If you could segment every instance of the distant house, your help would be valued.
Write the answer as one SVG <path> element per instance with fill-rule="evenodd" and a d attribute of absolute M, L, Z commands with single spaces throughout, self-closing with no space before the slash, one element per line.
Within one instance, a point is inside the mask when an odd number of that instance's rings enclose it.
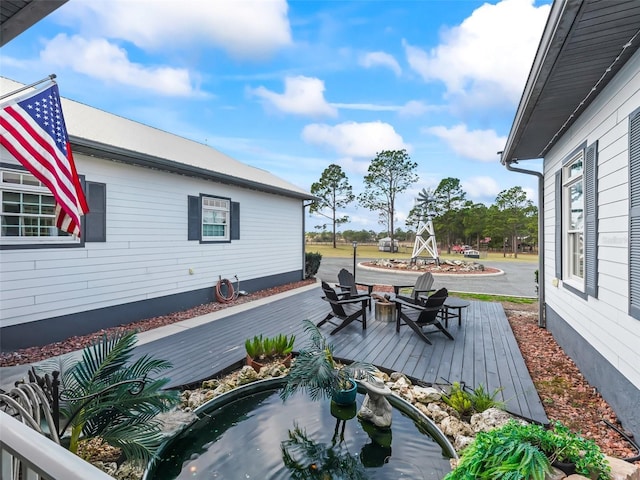
<path fill-rule="evenodd" d="M 548 328 L 567 354 L 571 356 L 587 379 L 613 407 L 626 429 L 640 439 L 640 270 L 640 50 L 640 5 L 639 1 L 556 0 L 553 4 L 501 161 L 508 169 L 531 174 L 518 163 L 522 160 L 543 158 L 543 172 L 540 178 L 540 210 L 543 221 L 540 236 L 544 241 L 541 250 L 541 325 Z"/>
<path fill-rule="evenodd" d="M 392 242 L 390 237 L 384 237 L 378 241 L 378 250 L 381 251 L 387 252 L 391 252 L 393 253 L 398 252 L 399 246 L 399 244 L 397 240 L 393 240 L 393 250 L 392 247 Z"/>
<path fill-rule="evenodd" d="M 4 351 L 47 343 L 99 329 L 185 309 L 214 300 L 214 288 L 220 278 L 240 278 L 240 288 L 250 292 L 304 279 L 304 200 L 313 198 L 309 193 L 265 171 L 248 166 L 205 145 L 66 99 L 61 100 L 77 167 L 89 202 L 90 213 L 84 217 L 82 239 L 62 235 L 52 224 L 52 195 L 4 149 L 0 150 L 0 194 L 2 198 L 2 225 L 0 231 L 0 347 Z M 7 93 L 22 85 L 0 77 L 0 92 Z"/>

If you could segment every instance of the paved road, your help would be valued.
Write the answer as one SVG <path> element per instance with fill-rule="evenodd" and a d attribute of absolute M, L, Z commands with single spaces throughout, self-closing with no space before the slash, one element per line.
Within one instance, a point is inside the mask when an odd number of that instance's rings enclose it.
<path fill-rule="evenodd" d="M 504 261 L 493 261 L 479 260 L 482 264 L 502 270 L 504 273 L 500 275 L 472 275 L 468 276 L 454 275 L 436 275 L 434 286 L 445 287 L 451 291 L 473 293 L 480 293 L 526 297 L 536 297 L 534 271 L 538 268 L 538 264 L 534 262 Z M 420 273 L 408 272 L 394 272 L 387 270 L 370 269 L 359 264 L 371 260 L 366 258 L 357 258 L 356 280 L 367 283 L 388 284 L 412 284 Z M 352 272 L 353 268 L 353 258 L 337 258 L 323 257 L 320 266 L 317 277 L 332 284 L 336 283 L 339 270 L 345 268 Z"/>

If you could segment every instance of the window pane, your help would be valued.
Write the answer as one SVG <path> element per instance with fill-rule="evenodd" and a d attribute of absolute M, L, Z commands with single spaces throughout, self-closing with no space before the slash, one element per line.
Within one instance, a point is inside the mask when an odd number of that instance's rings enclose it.
<path fill-rule="evenodd" d="M 21 182 L 21 178 L 20 174 L 15 173 L 11 172 L 4 172 L 3 177 L 3 182 L 6 183 L 18 184 Z"/>
<path fill-rule="evenodd" d="M 583 238 L 583 233 L 569 234 L 569 244 L 570 266 L 570 272 L 571 276 L 576 277 L 583 278 L 584 274 L 584 261 Z"/>
<path fill-rule="evenodd" d="M 203 225 L 203 236 L 208 237 L 223 237 L 224 239 L 225 233 L 225 227 L 222 225 Z"/>
<path fill-rule="evenodd" d="M 570 187 L 569 191 L 571 207 L 570 218 L 570 230 L 582 230 L 583 228 L 584 217 L 583 213 L 584 205 L 584 198 L 582 181 L 580 181 Z"/>
<path fill-rule="evenodd" d="M 582 154 L 579 159 L 575 162 L 569 166 L 569 177 L 572 178 L 572 177 L 581 175 L 583 170 L 583 165 Z"/>

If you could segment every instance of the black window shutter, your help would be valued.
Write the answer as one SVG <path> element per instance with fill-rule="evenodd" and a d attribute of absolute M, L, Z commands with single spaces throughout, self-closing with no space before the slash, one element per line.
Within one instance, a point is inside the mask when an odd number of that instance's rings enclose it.
<path fill-rule="evenodd" d="M 584 233 L 585 251 L 585 285 L 587 294 L 597 299 L 598 291 L 598 200 L 597 149 L 597 141 L 587 148 L 585 156 L 584 176 L 585 208 L 585 229 Z"/>
<path fill-rule="evenodd" d="M 563 236 L 562 227 L 562 169 L 555 174 L 555 277 L 562 280 L 562 234 Z M 545 280 L 541 279 L 539 280 L 543 281 Z"/>
<path fill-rule="evenodd" d="M 84 216 L 85 231 L 84 242 L 106 242 L 106 184 L 94 182 L 85 182 L 85 191 L 87 203 L 90 211 Z"/>
<path fill-rule="evenodd" d="M 240 240 L 240 206 L 239 202 L 231 202 L 231 209 L 230 236 L 230 240 Z"/>
<path fill-rule="evenodd" d="M 201 240 L 202 223 L 201 216 L 202 215 L 201 200 L 201 196 L 188 196 L 188 240 Z"/>
<path fill-rule="evenodd" d="M 640 109 L 632 113 L 630 117 L 629 138 L 629 200 L 630 206 L 629 221 L 629 314 L 636 319 L 640 319 L 640 199 Z"/>

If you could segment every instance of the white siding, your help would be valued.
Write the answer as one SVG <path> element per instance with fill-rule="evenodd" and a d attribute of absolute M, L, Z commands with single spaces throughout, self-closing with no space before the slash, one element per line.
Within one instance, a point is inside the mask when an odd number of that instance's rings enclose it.
<path fill-rule="evenodd" d="M 62 248 L 2 250 L 0 262 L 0 316 L 2 327 L 214 286 L 220 277 L 231 278 L 236 274 L 241 281 L 303 269 L 303 252 L 302 233 L 303 217 L 301 200 L 251 190 L 80 155 L 76 155 L 77 170 L 89 181 L 105 183 L 107 196 L 107 243 L 86 243 L 84 248 Z M 240 239 L 229 243 L 207 244 L 187 240 L 188 195 L 196 196 L 200 193 L 227 197 L 240 204 Z M 1 161 L 11 162 L 3 150 Z"/>
<path fill-rule="evenodd" d="M 545 210 L 546 302 L 558 314 L 636 387 L 640 388 L 640 321 L 628 316 L 628 247 L 629 243 L 628 218 L 629 207 L 628 200 L 628 142 L 628 115 L 640 106 L 640 50 L 635 55 L 560 140 L 545 159 L 545 187 L 544 206 Z M 554 176 L 566 156 L 585 141 L 591 144 L 598 140 L 598 177 L 599 227 L 598 248 L 599 291 L 597 300 L 591 297 L 585 300 L 565 289 L 560 281 L 556 288 L 552 284 L 555 275 L 554 226 L 555 217 Z"/>

